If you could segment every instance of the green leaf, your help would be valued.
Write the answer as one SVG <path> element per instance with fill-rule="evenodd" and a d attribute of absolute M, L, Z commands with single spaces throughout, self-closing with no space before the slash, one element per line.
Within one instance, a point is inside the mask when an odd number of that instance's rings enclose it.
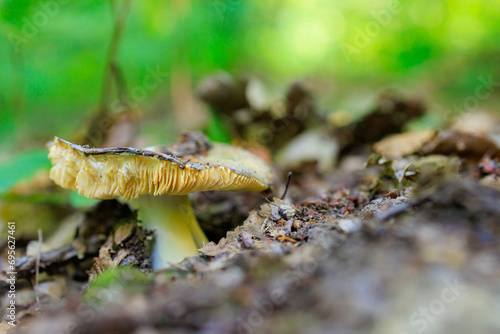
<path fill-rule="evenodd" d="M 206 128 L 206 134 L 211 141 L 225 143 L 231 143 L 231 135 L 227 125 L 225 123 L 217 113 L 211 110 L 209 119 L 208 120 Z"/>
<path fill-rule="evenodd" d="M 70 195 L 69 196 L 69 201 L 72 206 L 76 208 L 88 208 L 98 203 L 99 201 L 100 200 L 88 198 L 80 195 L 75 191 L 71 191 Z"/>
<path fill-rule="evenodd" d="M 23 180 L 28 179 L 35 174 L 38 170 L 51 168 L 50 162 L 47 157 L 48 153 L 46 148 L 42 149 L 38 149 L 31 151 L 21 153 L 6 163 L 0 166 L 0 195 L 6 192 L 17 183 Z"/>

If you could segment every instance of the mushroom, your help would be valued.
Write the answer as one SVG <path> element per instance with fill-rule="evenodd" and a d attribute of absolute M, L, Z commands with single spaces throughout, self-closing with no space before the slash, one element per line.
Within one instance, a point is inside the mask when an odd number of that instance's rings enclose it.
<path fill-rule="evenodd" d="M 76 190 L 82 196 L 97 199 L 113 199 L 121 196 L 125 200 L 133 200 L 132 204 L 139 209 L 139 218 L 145 226 L 156 230 L 156 241 L 152 257 L 154 269 L 165 268 L 169 262 L 178 262 L 186 257 L 195 255 L 207 240 L 195 217 L 189 198 L 187 194 L 200 191 L 226 190 L 263 191 L 270 187 L 272 175 L 270 166 L 259 157 L 242 148 L 220 143 L 211 143 L 200 133 L 189 133 L 182 136 L 180 142 L 170 146 L 162 146 L 139 149 L 128 147 L 102 148 L 92 148 L 75 144 L 56 137 L 49 145 L 49 157 L 53 166 L 50 172 L 50 178 L 61 187 Z"/>

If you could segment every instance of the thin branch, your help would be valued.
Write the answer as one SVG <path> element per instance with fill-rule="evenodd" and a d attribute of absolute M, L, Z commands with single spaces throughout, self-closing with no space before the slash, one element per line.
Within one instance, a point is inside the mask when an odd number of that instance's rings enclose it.
<path fill-rule="evenodd" d="M 12 76 L 11 86 L 12 88 L 12 106 L 15 113 L 18 117 L 17 123 L 21 128 L 19 132 L 20 135 L 27 133 L 26 129 L 27 121 L 25 105 L 25 88 L 24 65 L 24 54 L 22 48 L 16 49 L 12 45 L 10 56 L 11 54 Z"/>
<path fill-rule="evenodd" d="M 116 56 L 120 40 L 122 35 L 124 24 L 131 8 L 131 0 L 124 0 L 122 5 L 119 9 L 115 9 L 116 15 L 115 24 L 111 41 L 108 51 L 101 96 L 101 99 L 99 111 L 99 115 L 103 116 L 107 113 L 111 97 L 112 80 L 113 68 L 116 68 Z M 114 1 L 112 6 L 115 8 Z"/>
<path fill-rule="evenodd" d="M 42 230 L 38 228 L 38 250 L 36 259 L 35 276 L 35 286 L 36 306 L 36 311 L 39 312 L 40 310 L 39 286 L 39 273 L 40 263 L 42 248 Z"/>
<path fill-rule="evenodd" d="M 117 90 L 118 99 L 119 99 L 121 105 L 125 107 L 127 112 L 131 111 L 130 110 L 129 102 L 127 98 L 128 89 L 127 84 L 124 73 L 121 69 L 117 64 L 113 64 L 112 68 L 112 72 L 114 76 L 116 84 Z"/>
<path fill-rule="evenodd" d="M 103 128 L 102 123 L 108 116 L 107 115 L 110 111 L 110 106 L 112 91 L 113 77 L 116 76 L 116 72 L 118 67 L 116 63 L 116 56 L 126 20 L 130 11 L 132 0 L 123 0 L 123 4 L 119 6 L 117 1 L 111 1 L 113 15 L 115 23 L 107 55 L 106 65 L 104 71 L 104 75 L 101 96 L 100 104 L 97 111 L 91 118 L 83 133 L 83 138 L 78 140 L 86 144 L 91 144 L 94 146 L 99 146 L 105 141 L 108 134 L 109 128 Z M 117 82 L 118 88 L 121 89 L 125 86 L 121 82 Z"/>

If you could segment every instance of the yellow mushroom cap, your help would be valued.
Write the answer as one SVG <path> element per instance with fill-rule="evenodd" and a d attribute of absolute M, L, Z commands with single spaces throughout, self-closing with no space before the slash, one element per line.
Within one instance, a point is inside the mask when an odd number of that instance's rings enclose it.
<path fill-rule="evenodd" d="M 222 190 L 263 191 L 269 188 L 272 176 L 271 169 L 265 161 L 244 149 L 225 144 L 212 143 L 206 155 L 199 154 L 180 157 L 152 149 L 119 148 L 100 149 L 81 146 L 56 137 L 49 145 L 49 157 L 53 166 L 50 172 L 50 177 L 55 183 L 64 188 L 76 190 L 79 194 L 89 198 L 100 199 L 110 199 L 122 196 L 124 200 L 134 199 L 144 194 L 161 195 L 165 194 L 180 195 L 201 191 Z"/>

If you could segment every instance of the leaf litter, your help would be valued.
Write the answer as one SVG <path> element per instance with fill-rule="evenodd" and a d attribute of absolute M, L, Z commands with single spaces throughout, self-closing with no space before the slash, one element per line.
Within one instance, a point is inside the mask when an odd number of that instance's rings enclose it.
<path fill-rule="evenodd" d="M 276 333 L 387 332 L 410 333 L 428 330 L 437 333 L 493 332 L 500 328 L 497 317 L 500 275 L 500 227 L 499 162 L 494 142 L 484 134 L 469 134 L 460 129 L 430 131 L 424 136 L 409 133 L 383 138 L 403 130 L 405 123 L 423 113 L 423 103 L 413 100 L 386 96 L 372 114 L 347 127 L 332 130 L 331 138 L 341 146 L 338 168 L 330 169 L 317 165 L 323 161 L 304 161 L 295 166 L 286 199 L 255 197 L 251 200 L 244 194 L 193 196 L 204 205 L 195 213 L 208 225 L 213 219 L 212 241 L 200 249 L 200 253 L 159 272 L 150 272 L 150 248 L 153 235 L 142 228 L 133 211 L 116 201 L 103 201 L 87 212 L 71 243 L 41 254 L 41 313 L 35 312 L 32 291 L 34 264 L 32 254 L 19 258 L 20 325 L 15 332 L 30 333 L 70 332 L 75 333 Z M 229 116 L 240 108 L 267 109 L 259 96 L 245 97 L 245 84 L 226 81 L 216 84 L 234 93 L 205 98 L 213 107 L 228 105 L 222 112 Z M 382 133 L 377 125 L 372 134 L 358 135 L 388 115 L 394 116 Z M 0 275 L 0 289 L 7 289 L 6 277 Z M 296 101 L 309 104 L 309 92 Z M 243 138 L 250 139 L 244 125 L 240 133 Z M 373 146 L 376 152 L 370 156 L 367 146 Z M 284 137 L 279 147 L 293 139 Z M 288 172 L 277 168 L 278 176 Z M 278 180 L 277 190 L 284 187 Z M 234 210 L 235 215 L 222 213 Z"/>

